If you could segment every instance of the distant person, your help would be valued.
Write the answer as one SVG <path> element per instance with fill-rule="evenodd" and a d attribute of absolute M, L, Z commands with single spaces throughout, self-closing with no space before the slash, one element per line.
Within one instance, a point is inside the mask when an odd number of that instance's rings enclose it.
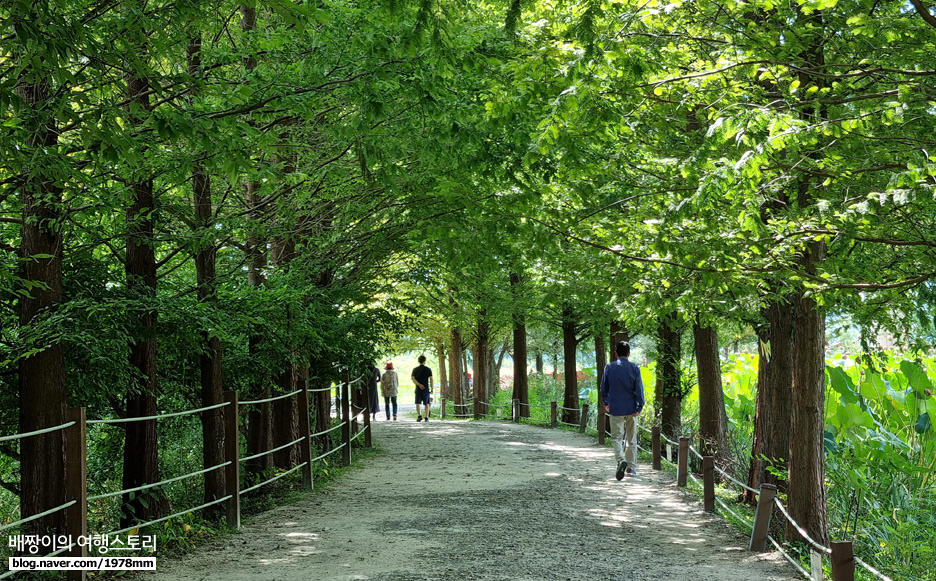
<path fill-rule="evenodd" d="M 426 357 L 421 354 L 418 358 L 419 365 L 412 371 L 411 378 L 415 385 L 415 397 L 418 417 L 417 422 L 429 419 L 430 407 L 430 392 L 432 388 L 432 372 L 430 368 L 424 365 Z M 420 410 L 419 407 L 421 404 L 425 406 L 425 418 L 419 414 Z"/>
<path fill-rule="evenodd" d="M 373 360 L 368 366 L 368 382 L 367 387 L 368 403 L 368 407 L 372 418 L 376 416 L 380 411 L 377 384 L 380 380 L 381 376 Z"/>
<path fill-rule="evenodd" d="M 397 421 L 398 402 L 397 404 L 398 384 L 398 376 L 391 361 L 385 365 L 385 370 L 381 378 L 381 391 L 384 398 L 387 420 L 391 419 L 391 402 L 392 404 L 392 419 Z"/>
<path fill-rule="evenodd" d="M 616 478 L 621 481 L 624 476 L 636 476 L 637 452 L 637 428 L 636 417 L 642 410 L 644 403 L 644 390 L 639 366 L 629 361 L 630 347 L 629 343 L 622 341 L 617 343 L 615 350 L 619 358 L 606 366 L 600 389 L 602 400 L 606 402 L 605 409 L 609 415 L 611 435 L 617 461 Z"/>

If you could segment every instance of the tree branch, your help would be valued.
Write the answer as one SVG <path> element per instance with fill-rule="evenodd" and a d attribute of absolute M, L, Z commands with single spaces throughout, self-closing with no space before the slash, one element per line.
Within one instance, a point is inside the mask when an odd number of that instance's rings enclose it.
<path fill-rule="evenodd" d="M 922 0 L 910 0 L 911 4 L 913 5 L 917 12 L 923 19 L 926 23 L 935 28 L 936 28 L 936 16 L 929 12 L 928 8 L 923 4 Z"/>

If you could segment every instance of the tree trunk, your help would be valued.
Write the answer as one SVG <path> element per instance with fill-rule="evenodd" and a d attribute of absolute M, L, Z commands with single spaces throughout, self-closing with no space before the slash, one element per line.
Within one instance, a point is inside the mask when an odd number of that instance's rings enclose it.
<path fill-rule="evenodd" d="M 247 413 L 247 455 L 252 456 L 272 449 L 272 404 L 268 402 L 249 406 Z M 248 285 L 258 290 L 266 286 L 267 282 L 263 273 L 267 266 L 266 255 L 266 242 L 251 230 L 247 238 L 248 266 L 247 276 Z M 251 400 L 265 400 L 272 396 L 271 381 L 265 372 L 259 372 L 250 379 L 247 396 Z M 248 181 L 245 185 L 245 200 L 251 220 L 258 223 L 263 218 L 259 210 L 263 202 L 257 194 L 259 183 Z M 264 472 L 272 466 L 272 457 L 268 454 L 245 462 L 244 470 L 247 480 L 251 482 L 258 480 Z M 261 350 L 266 338 L 258 332 L 248 338 L 248 353 L 251 359 L 263 357 Z"/>
<path fill-rule="evenodd" d="M 803 527 L 810 536 L 819 543 L 828 544 L 827 506 L 824 476 L 825 343 L 825 323 L 824 314 L 813 298 L 801 292 L 797 298 L 794 324 L 796 336 L 794 354 L 793 407 L 790 448 L 789 490 L 797 493 L 788 495 L 790 516 Z M 804 271 L 815 274 L 816 266 L 825 256 L 824 242 L 811 242 L 803 259 Z M 786 531 L 786 540 L 799 540 L 800 534 L 788 523 Z"/>
<path fill-rule="evenodd" d="M 675 313 L 669 313 L 662 318 L 660 322 L 658 340 L 658 349 L 659 360 L 658 365 L 659 391 L 661 396 L 660 417 L 662 434 L 672 440 L 678 439 L 681 431 L 681 407 L 683 395 L 681 381 L 681 334 L 677 326 L 677 317 Z"/>
<path fill-rule="evenodd" d="M 577 425 L 580 417 L 577 381 L 577 364 L 576 359 L 577 347 L 575 314 L 571 307 L 566 306 L 563 311 L 562 327 L 563 341 L 564 397 L 563 408 L 561 421 Z"/>
<path fill-rule="evenodd" d="M 327 379 L 328 371 L 322 361 L 315 359 L 310 363 L 310 375 L 314 374 L 314 379 L 310 379 L 310 389 L 316 390 L 312 395 L 311 399 L 314 411 L 314 422 L 312 430 L 313 433 L 325 431 L 331 427 L 331 411 L 332 399 L 331 392 L 325 389 L 331 385 L 331 381 Z M 320 454 L 332 450 L 331 434 L 322 434 L 313 438 L 313 444 Z"/>
<path fill-rule="evenodd" d="M 446 361 L 446 354 L 444 340 L 440 337 L 436 343 L 437 356 L 439 363 L 439 373 L 440 377 L 439 390 L 439 399 L 447 397 L 448 387 L 448 377 Z"/>
<path fill-rule="evenodd" d="M 20 295 L 18 307 L 20 327 L 28 328 L 36 317 L 42 313 L 54 311 L 62 301 L 62 189 L 39 168 L 24 168 L 20 193 L 23 219 L 21 249 L 23 279 L 42 286 L 33 286 Z M 64 351 L 60 342 L 56 341 L 39 352 L 19 361 L 20 432 L 30 432 L 65 424 L 66 399 Z M 62 429 L 20 440 L 20 517 L 30 517 L 65 503 L 64 480 L 64 434 Z M 49 95 L 48 80 L 30 66 L 30 59 L 24 55 L 25 69 L 15 87 L 16 94 L 23 100 L 24 112 L 18 118 L 32 120 L 31 137 L 25 146 L 35 152 L 31 158 L 41 164 L 58 143 L 55 121 L 42 114 Z M 58 511 L 52 514 L 27 523 L 20 532 L 39 535 L 64 531 L 65 511 Z M 25 21 L 40 17 L 30 14 Z"/>
<path fill-rule="evenodd" d="M 628 342 L 630 341 L 630 337 L 629 332 L 622 322 L 618 321 L 612 321 L 610 324 L 610 332 L 611 342 L 610 349 L 612 361 L 618 358 L 615 351 L 617 343 L 621 341 Z"/>
<path fill-rule="evenodd" d="M 759 347 L 759 356 L 754 434 L 748 483 L 753 488 L 759 488 L 762 483 L 775 484 L 782 492 L 786 492 L 786 482 L 765 468 L 770 464 L 783 471 L 787 470 L 789 457 L 790 427 L 792 420 L 793 344 L 793 307 L 783 299 L 774 299 L 761 311 L 767 324 L 758 331 Z M 755 500 L 753 493 L 746 493 L 749 503 Z"/>
<path fill-rule="evenodd" d="M 788 494 L 790 516 L 800 524 L 815 541 L 827 546 L 829 541 L 826 492 L 824 478 L 825 343 L 825 315 L 815 299 L 800 287 L 796 297 L 794 325 L 795 333 L 792 422 L 791 426 L 789 488 L 794 494 Z M 823 43 L 827 35 L 823 11 L 808 11 L 801 7 L 797 16 L 797 27 L 804 31 L 797 60 L 799 82 L 803 86 L 814 86 L 821 91 L 827 82 Z M 807 243 L 800 256 L 800 269 L 810 275 L 817 275 L 819 266 L 825 259 L 827 250 L 825 242 L 820 240 Z M 811 188 L 811 175 L 800 175 L 797 196 L 798 208 L 806 209 L 815 203 L 813 197 L 819 194 Z M 806 105 L 799 111 L 800 117 L 810 123 L 823 122 L 828 119 L 828 105 Z M 825 139 L 821 140 L 808 155 L 815 160 L 821 157 Z M 788 523 L 786 531 L 786 540 L 796 540 L 801 535 Z"/>
<path fill-rule="evenodd" d="M 541 377 L 544 373 L 544 357 L 542 352 L 538 351 L 535 354 L 535 364 L 536 374 Z"/>
<path fill-rule="evenodd" d="M 133 179 L 130 184 L 133 194 L 133 201 L 126 214 L 128 229 L 126 260 L 127 289 L 144 301 L 156 298 L 157 268 L 155 253 L 155 201 L 152 177 L 145 168 L 132 168 Z M 126 418 L 154 416 L 157 412 L 157 346 L 155 337 L 157 314 L 152 308 L 147 308 L 139 319 L 138 328 L 129 345 L 130 353 L 129 360 L 134 376 L 127 397 Z M 127 423 L 125 432 L 123 488 L 128 489 L 159 481 L 156 419 Z M 157 491 L 124 494 L 121 524 L 124 528 L 132 523 L 150 520 L 159 515 L 162 502 Z M 128 116 L 131 127 L 142 126 L 151 107 L 149 99 L 150 85 L 147 78 L 136 73 L 127 78 Z M 144 47 L 145 31 L 134 30 L 135 39 L 131 40 L 139 54 L 140 62 L 149 62 Z M 139 159 L 146 159 L 146 149 L 144 145 L 139 153 Z"/>
<path fill-rule="evenodd" d="M 717 332 L 713 326 L 702 326 L 697 320 L 693 326 L 694 343 L 697 366 L 699 401 L 701 451 L 702 455 L 711 455 L 716 457 L 716 462 L 724 468 L 729 464 L 730 454 L 727 443 L 727 425 L 723 420 L 726 414 L 718 348 Z"/>
<path fill-rule="evenodd" d="M 273 448 L 283 446 L 298 438 L 299 424 L 297 397 L 293 396 L 274 400 L 272 409 L 273 421 Z M 276 383 L 280 395 L 296 391 L 298 380 L 298 370 L 296 366 L 289 363 L 284 370 L 277 377 Z M 297 464 L 299 455 L 298 444 L 294 444 L 273 453 L 273 465 L 278 468 L 288 469 Z"/>
<path fill-rule="evenodd" d="M 502 387 L 501 382 L 501 371 L 504 358 L 508 352 L 510 345 L 510 339 L 508 336 L 505 340 L 495 358 L 493 349 L 492 354 L 491 361 L 493 365 L 492 376 L 494 394 L 498 394 Z"/>
<path fill-rule="evenodd" d="M 473 353 L 475 374 L 474 380 L 475 400 L 475 411 L 478 416 L 488 413 L 488 408 L 485 404 L 489 402 L 489 363 L 488 359 L 490 351 L 489 346 L 489 324 L 486 319 L 486 314 L 482 311 L 478 317 L 476 345 Z"/>
<path fill-rule="evenodd" d="M 450 374 L 451 380 L 449 392 L 449 396 L 452 400 L 454 405 L 454 411 L 456 415 L 461 415 L 467 413 L 464 408 L 466 387 L 463 381 L 462 354 L 463 352 L 461 334 L 458 328 L 452 328 L 450 340 L 451 342 L 450 359 Z"/>
<path fill-rule="evenodd" d="M 524 314 L 515 314 L 513 318 L 513 398 L 520 400 L 520 417 L 530 417 L 527 360 L 527 339 Z M 511 285 L 517 285 L 521 282 L 518 275 L 511 274 Z"/>
<path fill-rule="evenodd" d="M 202 161 L 196 161 L 193 170 L 193 195 L 196 237 L 207 240 L 195 251 L 195 262 L 198 300 L 209 305 L 217 300 L 216 275 L 216 241 L 212 233 L 213 209 L 210 177 Z M 201 398 L 201 407 L 208 407 L 223 403 L 222 352 L 220 339 L 207 328 L 201 331 L 204 352 L 200 354 Z M 225 433 L 224 428 L 224 414 L 237 411 L 220 408 L 201 412 L 203 442 L 203 468 L 207 469 L 224 462 Z M 206 503 L 222 498 L 226 491 L 225 470 L 217 469 L 205 473 L 204 499 Z M 194 78 L 201 74 L 201 37 L 194 33 L 190 38 L 187 53 L 189 74 Z M 219 520 L 223 514 L 223 507 L 216 505 L 205 509 L 205 516 L 210 520 Z M 197 94 L 197 84 L 193 84 L 193 95 Z"/>

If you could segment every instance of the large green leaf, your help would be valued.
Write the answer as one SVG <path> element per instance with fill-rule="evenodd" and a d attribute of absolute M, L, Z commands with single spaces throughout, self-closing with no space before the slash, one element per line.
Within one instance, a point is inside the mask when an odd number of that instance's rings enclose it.
<path fill-rule="evenodd" d="M 900 365 L 901 372 L 905 375 L 913 392 L 919 396 L 924 395 L 924 390 L 933 390 L 933 384 L 926 375 L 924 370 L 915 362 L 907 360 L 903 360 Z"/>
<path fill-rule="evenodd" d="M 858 403 L 858 396 L 856 392 L 855 386 L 850 376 L 846 373 L 844 369 L 840 367 L 828 367 L 827 369 L 833 389 L 842 396 L 842 401 L 848 403 Z"/>
<path fill-rule="evenodd" d="M 880 401 L 887 392 L 887 387 L 882 376 L 878 374 L 868 374 L 866 380 L 861 382 L 859 386 L 859 391 L 864 398 L 876 401 Z"/>
<path fill-rule="evenodd" d="M 915 423 L 914 428 L 916 432 L 921 434 L 926 432 L 932 427 L 931 418 L 929 412 L 925 412 L 927 413 L 920 414 Z"/>

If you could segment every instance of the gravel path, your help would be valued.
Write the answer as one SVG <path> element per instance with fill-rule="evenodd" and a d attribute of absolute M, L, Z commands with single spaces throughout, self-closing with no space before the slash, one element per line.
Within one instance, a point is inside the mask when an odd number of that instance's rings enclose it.
<path fill-rule="evenodd" d="M 338 480 L 326 493 L 318 492 L 295 504 L 279 507 L 250 520 L 238 535 L 224 539 L 176 562 L 158 561 L 158 571 L 143 577 L 159 581 L 216 580 L 244 581 L 371 580 L 621 580 L 762 581 L 799 579 L 795 571 L 778 557 L 755 556 L 746 549 L 748 539 L 732 531 L 720 519 L 703 513 L 698 503 L 684 499 L 669 475 L 656 473 L 642 465 L 638 477 L 615 481 L 612 451 L 577 433 L 507 423 L 434 421 L 419 424 L 407 418 L 396 422 L 380 421 L 374 424 L 375 440 L 384 452 Z"/>

